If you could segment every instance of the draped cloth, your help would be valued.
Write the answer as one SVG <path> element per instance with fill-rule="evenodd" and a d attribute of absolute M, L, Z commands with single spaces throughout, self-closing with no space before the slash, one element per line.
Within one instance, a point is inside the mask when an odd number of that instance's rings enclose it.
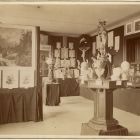
<path fill-rule="evenodd" d="M 1 89 L 0 92 L 0 124 L 7 123 L 20 122 L 33 121 L 37 121 L 39 120 L 39 116 L 38 99 L 38 95 L 36 91 L 36 88 L 31 88 L 27 89 Z"/>

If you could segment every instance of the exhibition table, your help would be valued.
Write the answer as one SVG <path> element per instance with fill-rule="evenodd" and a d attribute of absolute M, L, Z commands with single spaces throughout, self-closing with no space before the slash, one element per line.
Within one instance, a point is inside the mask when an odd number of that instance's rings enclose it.
<path fill-rule="evenodd" d="M 68 96 L 79 96 L 80 90 L 79 83 L 76 78 L 66 78 L 64 79 L 60 78 L 55 80 L 59 83 L 60 83 L 60 95 L 61 97 Z"/>
<path fill-rule="evenodd" d="M 48 83 L 50 84 L 46 84 L 46 105 L 53 106 L 59 105 L 60 101 L 60 84 L 56 83 Z"/>
<path fill-rule="evenodd" d="M 119 124 L 117 120 L 113 118 L 113 91 L 118 88 L 117 84 L 116 86 L 116 81 L 111 81 L 107 80 L 101 81 L 89 80 L 85 86 L 86 87 L 92 89 L 96 91 L 94 94 L 94 117 L 87 123 L 83 123 L 81 129 L 81 134 L 84 135 L 128 135 L 128 129 L 120 125 Z M 122 87 L 124 86 L 123 84 Z"/>
<path fill-rule="evenodd" d="M 38 121 L 38 107 L 37 96 L 36 88 L 21 89 L 17 88 L 18 89 L 0 89 L 0 124 L 5 123 L 17 122 L 34 121 Z"/>

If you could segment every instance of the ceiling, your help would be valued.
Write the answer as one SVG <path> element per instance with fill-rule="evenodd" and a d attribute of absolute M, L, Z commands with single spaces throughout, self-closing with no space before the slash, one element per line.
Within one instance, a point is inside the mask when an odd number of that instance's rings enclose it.
<path fill-rule="evenodd" d="M 87 4 L 89 3 L 83 4 L 73 4 L 75 3 L 67 4 L 51 4 L 48 3 L 44 4 L 0 4 L 0 22 L 5 23 L 12 24 L 29 25 L 36 26 L 40 26 L 41 30 L 44 30 L 50 32 L 60 33 L 65 34 L 78 35 L 87 33 L 91 33 L 97 29 L 97 26 L 99 19 L 105 20 L 107 21 L 107 25 L 111 25 L 116 24 L 124 19 L 128 18 L 131 16 L 140 14 L 140 5 L 138 4 L 116 4 Z"/>

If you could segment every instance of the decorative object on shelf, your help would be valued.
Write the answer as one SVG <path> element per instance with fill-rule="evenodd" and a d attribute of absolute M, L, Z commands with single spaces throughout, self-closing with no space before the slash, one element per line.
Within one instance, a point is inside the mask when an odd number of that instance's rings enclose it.
<path fill-rule="evenodd" d="M 96 59 L 98 60 L 95 60 L 94 65 L 95 71 L 98 77 L 97 81 L 98 80 L 102 80 L 104 78 L 103 75 L 105 71 L 105 67 L 106 63 L 107 59 L 106 61 L 107 58 L 100 56 Z"/>
<path fill-rule="evenodd" d="M 105 26 L 106 25 L 106 21 L 99 21 L 98 28 L 98 35 L 100 39 L 100 43 L 99 52 L 102 54 L 100 55 L 105 55 L 106 51 L 107 43 L 107 38 L 108 40 L 107 36 L 108 38 L 107 33 Z"/>
<path fill-rule="evenodd" d="M 55 65 L 53 66 L 57 69 L 61 67 L 61 62 L 60 58 L 56 58 L 55 61 Z"/>
<path fill-rule="evenodd" d="M 121 80 L 121 75 L 122 71 L 120 67 L 115 67 L 117 68 L 113 68 L 113 73 L 111 77 L 112 82 L 113 81 L 117 81 Z"/>
<path fill-rule="evenodd" d="M 85 60 L 85 56 L 86 50 L 87 52 L 90 48 L 90 45 L 91 41 L 90 40 L 90 36 L 85 34 L 83 34 L 82 36 L 81 34 L 80 41 L 79 50 L 83 52 L 82 53 L 81 57 L 83 58 L 83 62 L 87 61 Z"/>
<path fill-rule="evenodd" d="M 140 32 L 140 19 L 138 19 L 134 21 L 134 31 L 135 33 Z"/>
<path fill-rule="evenodd" d="M 11 89 L 14 88 L 18 88 L 19 85 L 17 84 L 19 83 L 18 78 L 18 69 L 17 69 L 8 68 L 3 70 L 2 87 L 5 88 Z"/>
<path fill-rule="evenodd" d="M 29 68 L 25 68 L 21 70 L 20 71 L 20 88 L 27 88 L 34 87 L 34 70 L 33 70 Z"/>
<path fill-rule="evenodd" d="M 80 74 L 80 73 L 79 69 L 74 69 L 74 78 L 79 78 Z"/>
<path fill-rule="evenodd" d="M 65 64 L 64 59 L 61 59 L 61 67 L 65 67 Z"/>
<path fill-rule="evenodd" d="M 94 59 L 94 66 L 93 64 L 96 73 L 98 77 L 97 81 L 98 80 L 100 80 L 100 81 L 106 78 L 109 78 L 111 75 L 111 63 L 109 61 L 106 49 L 107 45 L 107 32 L 105 28 L 105 26 L 106 22 L 104 21 L 99 21 L 98 30 L 98 37 L 100 40 L 100 45 L 98 49 L 99 52 L 97 56 L 97 59 Z"/>
<path fill-rule="evenodd" d="M 48 68 L 49 70 L 48 75 L 50 82 L 50 84 L 53 80 L 53 74 L 54 60 L 53 58 L 50 54 L 49 58 L 46 59 L 46 63 L 48 64 Z"/>
<path fill-rule="evenodd" d="M 121 75 L 121 79 L 124 80 L 129 80 L 129 74 L 130 66 L 129 62 L 125 61 L 124 60 L 121 64 L 122 74 Z"/>
<path fill-rule="evenodd" d="M 84 84 L 86 80 L 87 82 L 88 78 L 88 62 L 82 62 L 81 65 L 80 74 L 81 84 Z"/>

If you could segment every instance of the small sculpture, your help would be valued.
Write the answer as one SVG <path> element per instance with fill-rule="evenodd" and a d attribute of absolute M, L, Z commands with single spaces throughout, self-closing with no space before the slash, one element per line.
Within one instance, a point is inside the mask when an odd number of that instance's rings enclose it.
<path fill-rule="evenodd" d="M 113 68 L 113 73 L 111 77 L 111 80 L 114 81 L 119 81 L 121 78 L 121 73 L 122 71 L 120 67 L 115 67 L 117 68 Z"/>
<path fill-rule="evenodd" d="M 129 78 L 129 72 L 130 66 L 129 62 L 125 61 L 121 63 L 122 74 L 121 75 L 122 80 L 128 80 Z"/>
<path fill-rule="evenodd" d="M 85 62 L 85 54 L 87 50 L 88 52 L 89 48 L 90 47 L 86 47 L 84 48 L 80 48 L 78 49 L 82 51 L 82 53 L 81 57 L 83 58 L 83 62 Z"/>
<path fill-rule="evenodd" d="M 105 28 L 105 26 L 106 22 L 104 21 L 99 21 L 98 30 L 98 35 L 100 39 L 100 43 L 99 50 L 97 57 L 97 59 L 94 59 L 94 68 L 96 73 L 98 77 L 98 80 L 103 80 L 101 79 L 109 78 L 111 75 L 111 64 L 109 60 L 108 53 L 106 52 L 107 42 L 107 32 Z"/>

